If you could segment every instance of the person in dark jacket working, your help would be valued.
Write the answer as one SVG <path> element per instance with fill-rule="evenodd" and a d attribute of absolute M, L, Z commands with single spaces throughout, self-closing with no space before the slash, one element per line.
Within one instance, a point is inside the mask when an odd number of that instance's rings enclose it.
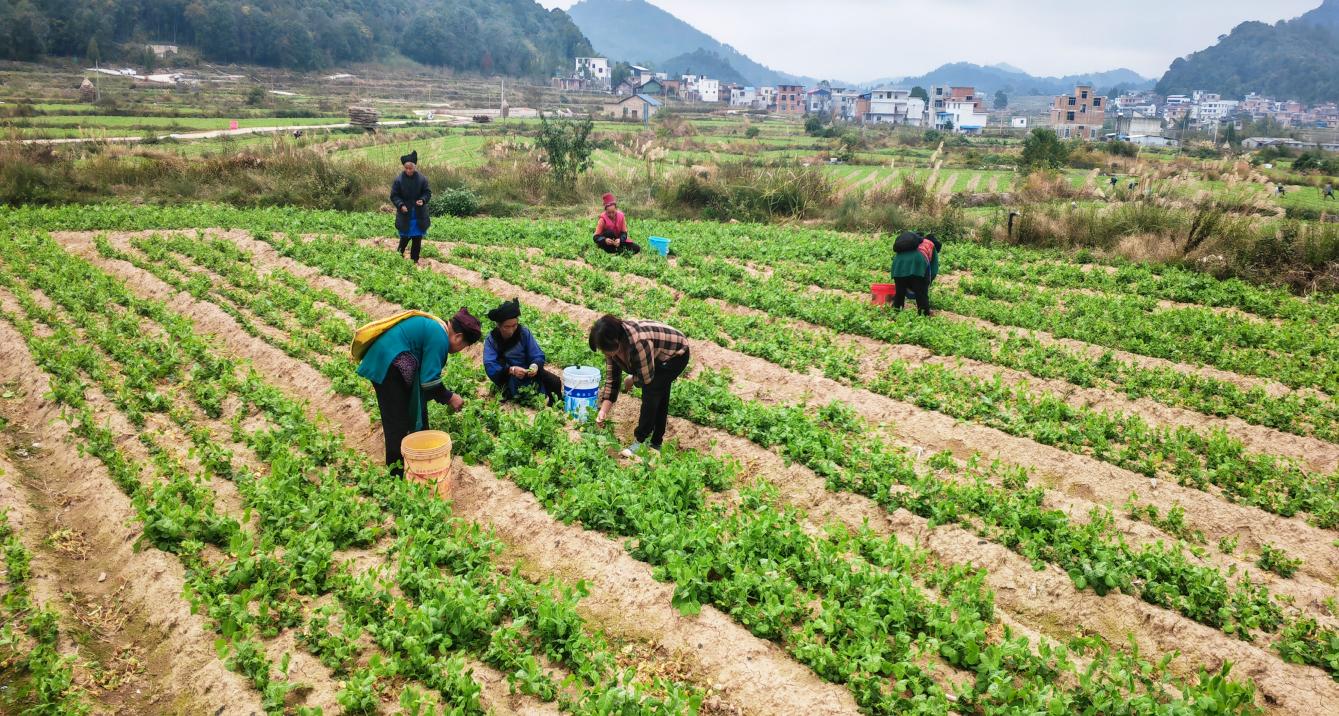
<path fill-rule="evenodd" d="M 546 356 L 529 329 L 521 325 L 519 299 L 513 299 L 490 311 L 486 316 L 497 325 L 484 340 L 483 365 L 488 378 L 501 389 L 504 399 L 514 399 L 521 389 L 535 388 L 546 397 L 550 406 L 562 395 L 562 380 L 545 369 Z"/>
<path fill-rule="evenodd" d="M 417 168 L 417 153 L 415 152 L 399 157 L 404 171 L 393 181 L 390 194 L 390 200 L 396 211 L 396 226 L 400 239 L 398 251 L 402 256 L 412 241 L 411 258 L 415 263 L 419 262 L 422 240 L 430 226 L 429 204 L 432 195 L 428 180 Z"/>
<path fill-rule="evenodd" d="M 894 245 L 895 255 L 892 265 L 891 272 L 896 288 L 893 307 L 898 310 L 903 310 L 909 293 L 915 298 L 919 314 L 930 316 L 929 286 L 938 269 L 937 256 L 938 250 L 936 241 L 911 231 L 905 231 L 899 236 Z"/>
<path fill-rule="evenodd" d="M 632 320 L 625 321 L 611 315 L 605 315 L 592 326 L 589 337 L 589 348 L 602 352 L 606 359 L 604 382 L 600 392 L 600 408 L 595 422 L 602 424 L 609 416 L 621 389 L 627 391 L 635 384 L 643 388 L 639 421 L 634 433 L 634 442 L 621 453 L 626 457 L 636 457 L 646 448 L 658 452 L 663 442 L 668 416 L 668 406 L 672 384 L 686 369 L 691 354 L 686 336 L 680 331 L 662 323 Z M 620 381 L 626 371 L 627 379 Z"/>
<path fill-rule="evenodd" d="M 610 254 L 624 252 L 635 254 L 640 251 L 640 247 L 629 240 L 625 215 L 617 207 L 616 199 L 612 193 L 603 194 L 604 211 L 598 218 L 594 239 L 595 245 Z"/>
<path fill-rule="evenodd" d="M 402 440 L 411 433 L 428 429 L 427 400 L 433 400 L 448 405 L 453 411 L 463 408 L 462 396 L 444 388 L 442 374 L 449 354 L 459 352 L 481 339 L 480 322 L 463 308 L 448 321 L 426 316 L 414 316 L 401 321 L 378 337 L 369 347 L 356 372 L 373 383 L 383 427 L 386 463 L 398 476 L 403 476 Z"/>

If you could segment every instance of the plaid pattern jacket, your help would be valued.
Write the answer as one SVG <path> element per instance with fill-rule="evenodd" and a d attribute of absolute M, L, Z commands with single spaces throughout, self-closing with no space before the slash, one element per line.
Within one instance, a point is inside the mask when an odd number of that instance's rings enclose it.
<path fill-rule="evenodd" d="M 599 396 L 600 401 L 616 401 L 620 391 L 624 370 L 633 377 L 635 385 L 644 386 L 650 384 L 654 378 L 656 365 L 684 354 L 689 348 L 686 336 L 676 329 L 664 324 L 655 322 L 630 320 L 623 322 L 630 339 L 626 365 L 612 357 L 606 357 L 605 381 Z"/>

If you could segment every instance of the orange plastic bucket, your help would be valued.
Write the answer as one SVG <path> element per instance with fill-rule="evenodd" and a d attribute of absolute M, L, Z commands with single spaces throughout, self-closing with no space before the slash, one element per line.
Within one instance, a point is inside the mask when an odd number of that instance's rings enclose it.
<path fill-rule="evenodd" d="M 886 305 L 889 300 L 893 298 L 896 292 L 896 284 L 873 283 L 871 286 L 871 301 L 873 305 L 878 306 Z"/>
<path fill-rule="evenodd" d="M 407 436 L 402 440 L 401 447 L 404 460 L 406 480 L 430 486 L 439 498 L 448 499 L 454 487 L 452 468 L 452 440 L 448 433 L 437 431 L 420 431 Z"/>

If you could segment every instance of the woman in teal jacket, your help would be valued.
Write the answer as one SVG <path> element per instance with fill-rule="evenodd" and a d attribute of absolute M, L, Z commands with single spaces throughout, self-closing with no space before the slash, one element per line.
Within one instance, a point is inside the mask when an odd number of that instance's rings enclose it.
<path fill-rule="evenodd" d="M 428 429 L 427 399 L 435 400 L 457 411 L 463 406 L 463 399 L 442 385 L 442 373 L 449 354 L 459 352 L 481 339 L 480 322 L 463 308 L 449 321 L 423 316 L 414 316 L 401 321 L 377 338 L 369 347 L 356 372 L 372 382 L 377 397 L 385 441 L 385 461 L 397 475 L 403 476 L 402 440 L 410 433 Z"/>

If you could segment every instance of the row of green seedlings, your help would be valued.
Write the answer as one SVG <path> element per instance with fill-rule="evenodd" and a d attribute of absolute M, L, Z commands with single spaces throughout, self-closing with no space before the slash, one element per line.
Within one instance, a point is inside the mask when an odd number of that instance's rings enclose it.
<path fill-rule="evenodd" d="M 1301 298 L 1281 289 L 1254 286 L 1238 279 L 1220 280 L 1204 273 L 1160 265 L 1124 262 L 1088 267 L 1082 264 L 1097 261 L 1091 254 L 1047 259 L 1017 260 L 1018 251 L 994 249 L 974 244 L 963 244 L 954 249 L 953 266 L 980 276 L 1055 288 L 1078 288 L 1116 295 L 1145 297 L 1154 300 L 1165 300 L 1214 308 L 1232 308 L 1263 318 L 1329 327 L 1339 323 L 1339 305 L 1321 295 Z"/>
<path fill-rule="evenodd" d="M 1248 640 L 1255 631 L 1277 632 L 1283 620 L 1282 609 L 1263 588 L 1243 576 L 1234 584 L 1219 571 L 1194 564 L 1181 550 L 1156 546 L 1134 551 L 1117 536 L 1108 514 L 1100 513 L 1082 528 L 1074 527 L 1062 513 L 1042 508 L 1044 492 L 1038 489 L 1021 494 L 1008 492 L 1013 483 L 1026 484 L 1026 476 L 1016 472 L 1003 480 L 1006 489 L 993 488 L 988 496 L 965 493 L 956 500 L 974 519 L 959 515 L 967 524 L 976 524 L 975 518 L 994 524 L 1009 516 L 1027 515 L 1032 519 L 1020 518 L 1009 533 L 990 532 L 991 536 L 1012 546 L 1030 559 L 1054 562 L 1070 572 L 1080 590 L 1090 585 L 1101 594 L 1117 587 Z M 216 273 L 247 286 L 246 296 L 263 296 L 263 283 L 232 246 L 168 241 L 165 245 L 203 259 Z M 685 410 L 682 416 L 749 437 L 759 437 L 746 420 L 723 419 L 717 403 L 710 410 Z M 916 473 L 906 454 L 876 443 L 879 460 L 871 467 L 856 463 L 861 468 L 883 474 L 895 463 L 905 485 Z M 366 266 L 378 256 L 351 245 L 318 245 L 312 251 L 339 256 L 341 249 L 353 250 L 342 257 L 352 265 Z M 923 502 L 917 513 L 929 518 L 950 514 L 943 509 L 927 507 L 931 499 L 942 500 L 934 482 L 922 483 L 917 493 Z M 689 386 L 703 385 L 710 392 L 706 400 L 734 399 L 727 386 L 709 376 L 699 381 L 686 381 Z M 1261 559 L 1261 568 L 1272 568 L 1286 576 L 1297 568 L 1296 560 L 1279 560 L 1269 557 L 1282 551 L 1272 549 Z M 776 419 L 766 414 L 752 418 L 753 426 L 776 424 Z M 884 495 L 886 484 L 864 489 L 870 496 Z M 460 291 L 459 286 L 448 280 L 441 290 Z M 822 474 L 829 463 L 821 461 L 815 467 Z M 328 345 L 326 350 L 339 351 L 342 346 Z M 1049 530 L 1038 530 L 1036 525 L 1050 525 Z M 771 447 L 771 440 L 754 440 Z M 803 415 L 803 411 L 791 409 L 792 415 Z M 579 346 L 573 351 L 582 358 L 581 351 Z"/>
<path fill-rule="evenodd" d="M 1136 262 L 1100 257 L 1088 251 L 1071 252 L 1039 250 L 1015 246 L 990 246 L 948 237 L 951 248 L 940 258 L 945 269 L 1057 288 L 1080 288 L 1113 294 L 1118 300 L 1135 295 L 1209 307 L 1234 308 L 1266 318 L 1316 324 L 1326 327 L 1339 323 L 1339 305 L 1319 295 L 1298 297 L 1283 289 L 1254 285 L 1239 279 L 1221 280 L 1207 273 L 1174 266 Z M 722 257 L 758 262 L 770 267 L 789 264 L 814 267 L 817 278 L 830 280 L 829 288 L 849 288 L 887 277 L 894 235 L 879 236 L 876 240 L 818 230 L 765 226 L 737 226 L 638 221 L 638 230 L 675 238 L 686 255 Z M 458 224 L 496 226 L 504 223 L 503 233 L 522 222 L 487 222 L 444 219 L 437 229 L 454 233 Z M 558 225 L 568 236 L 580 235 L 577 223 Z"/>
<path fill-rule="evenodd" d="M 1306 513 L 1312 523 L 1329 529 L 1339 525 L 1339 473 L 1326 475 L 1309 472 L 1291 460 L 1247 452 L 1242 442 L 1217 429 L 1202 433 L 1187 427 L 1170 428 L 1152 425 L 1140 416 L 1073 406 L 1061 398 L 1023 385 L 976 377 L 947 366 L 890 359 L 881 374 L 870 377 L 860 375 L 851 349 L 838 346 L 831 335 L 764 317 L 739 315 L 688 294 L 681 301 L 660 288 L 642 289 L 616 280 L 607 272 L 584 266 L 535 266 L 521 252 L 457 246 L 449 260 L 487 276 L 503 272 L 521 287 L 594 309 L 634 315 L 657 315 L 693 336 L 802 372 L 818 366 L 835 379 L 885 396 L 1112 464 L 1149 477 L 1173 478 L 1181 484 L 1203 490 L 1218 488 L 1232 499 L 1284 516 Z M 506 271 L 509 267 L 530 267 L 534 270 Z"/>
<path fill-rule="evenodd" d="M 1032 281 L 1014 281 L 1000 275 L 1026 274 L 1026 265 L 1013 274 L 970 257 L 963 261 L 960 252 L 973 253 L 974 246 L 954 243 L 945 251 L 941 275 L 950 276 L 961 270 L 973 271 L 952 284 L 943 282 L 932 291 L 936 308 L 1006 326 L 1047 331 L 1054 335 L 1172 360 L 1205 363 L 1233 371 L 1285 380 L 1296 386 L 1334 386 L 1336 373 L 1328 358 L 1335 350 L 1327 331 L 1332 322 L 1318 324 L 1313 310 L 1300 320 L 1282 320 L 1279 325 L 1261 319 L 1238 316 L 1195 305 L 1164 309 L 1159 306 L 1159 299 L 1126 286 L 1115 292 L 1084 293 L 1053 279 L 1047 287 Z M 781 262 L 767 265 L 773 276 L 803 287 L 813 286 L 841 292 L 860 293 L 866 283 L 889 281 L 887 260 L 876 272 L 860 265 L 840 265 L 830 261 Z M 1084 274 L 1079 267 L 1052 265 L 1060 275 Z M 1006 261 L 1012 268 L 1018 261 Z"/>
<path fill-rule="evenodd" d="M 810 442 L 795 435 L 815 436 L 814 428 L 800 429 L 778 416 L 803 420 L 806 411 L 797 406 L 774 410 L 736 398 L 729 389 L 729 378 L 708 376 L 682 383 L 707 406 L 695 409 L 692 400 L 677 399 L 671 409 L 682 417 L 744 436 L 769 448 L 776 444 L 773 431 L 788 440 L 787 454 L 831 479 L 834 465 L 844 465 L 861 479 L 838 480 L 842 489 L 854 489 L 893 508 L 902 507 L 934 520 L 990 525 L 985 534 L 1034 560 L 1052 562 L 1068 571 L 1079 589 L 1091 587 L 1100 594 L 1117 588 L 1249 641 L 1257 631 L 1282 633 L 1277 647 L 1287 657 L 1334 671 L 1336 654 L 1329 633 L 1308 617 L 1286 618 L 1281 605 L 1261 586 L 1244 574 L 1235 580 L 1214 568 L 1198 565 L 1180 548 L 1155 545 L 1132 549 L 1117 534 L 1110 515 L 1100 511 L 1081 527 L 1073 524 L 1062 512 L 1043 508 L 1044 489 L 1023 490 L 1028 480 L 1022 472 L 998 480 L 1004 488 L 988 486 L 980 480 L 971 488 L 945 487 L 934 476 L 924 477 L 918 486 L 912 460 L 903 452 L 878 443 L 867 429 L 850 429 L 848 435 Z M 601 300 L 590 307 L 632 313 L 665 306 L 631 305 L 638 294 L 634 291 L 604 291 L 598 286 L 591 293 Z M 1261 554 L 1260 566 L 1287 578 L 1301 565 L 1271 546 Z M 567 294 L 586 277 L 569 271 L 566 284 L 539 286 L 547 294 Z M 924 388 L 926 395 L 943 404 L 954 393 L 942 384 Z M 901 488 L 913 484 L 917 489 L 891 497 L 886 480 L 892 478 Z M 339 252 L 337 243 L 323 244 L 320 251 Z M 866 444 L 853 447 L 850 441 L 859 435 Z M 716 321 L 689 320 L 688 325 L 712 324 Z M 1192 545 L 1188 550 L 1198 558 L 1204 551 Z M 905 377 L 893 387 L 919 382 Z M 1299 647 L 1310 635 L 1311 649 Z M 976 405 L 991 403 L 988 397 Z"/>
<path fill-rule="evenodd" d="M 586 631 L 575 609 L 583 588 L 551 582 L 534 586 L 515 575 L 498 573 L 492 563 L 501 549 L 493 537 L 451 516 L 447 506 L 343 447 L 341 439 L 310 424 L 297 404 L 252 375 L 234 379 L 238 366 L 212 356 L 210 347 L 159 304 L 138 300 L 105 275 L 66 256 L 52 245 L 37 242 L 26 249 L 40 256 L 24 267 L 45 294 L 73 312 L 86 308 L 85 335 L 109 353 L 118 341 L 133 346 L 132 352 L 173 356 L 173 345 L 195 360 L 211 360 L 215 367 L 208 377 L 165 374 L 160 380 L 186 380 L 185 393 L 196 380 L 227 387 L 276 427 L 248 432 L 235 419 L 232 438 L 249 446 L 269 466 L 262 476 L 232 467 L 224 456 L 202 459 L 218 476 L 233 479 L 259 519 L 259 546 L 235 522 L 214 514 L 210 490 L 183 473 L 149 491 L 106 440 L 91 451 L 122 467 L 119 483 L 134 495 L 155 545 L 181 554 L 188 567 L 192 598 L 233 642 L 229 663 L 257 681 L 269 708 L 280 710 L 290 685 L 269 678 L 270 668 L 254 636 L 275 637 L 277 629 L 302 627 L 302 597 L 333 592 L 341 605 L 338 615 L 325 607 L 314 615 L 299 639 L 337 673 L 353 667 L 358 634 L 368 633 L 389 658 L 374 657 L 348 675 L 339 701 L 352 712 L 371 712 L 381 700 L 377 690 L 413 678 L 438 691 L 455 713 L 480 713 L 479 690 L 465 669 L 464 654 L 473 653 L 507 673 L 515 688 L 578 713 L 679 713 L 696 710 L 702 695 L 657 679 L 646 692 L 629 681 L 636 675 L 619 670 L 602 639 Z M 379 535 L 383 511 L 397 516 L 393 553 L 400 556 L 395 580 L 336 568 L 332 557 L 338 549 L 368 546 Z M 126 315 L 156 321 L 171 337 L 155 347 Z M 10 318 L 28 329 L 36 354 L 48 365 L 60 359 L 23 318 Z M 204 543 L 237 556 L 224 570 L 201 560 Z M 71 346 L 79 336 L 28 298 L 26 305 L 60 328 L 59 340 Z M 536 653 L 572 671 L 563 684 L 555 683 Z M 195 451 L 211 451 L 211 432 L 194 425 Z M 401 690 L 402 703 L 427 704 L 420 691 Z M 71 363 L 54 367 L 65 378 L 79 379 Z M 127 311 L 122 317 L 95 312 L 98 305 L 115 315 L 115 305 Z M 343 629 L 325 630 L 334 615 Z M 123 394 L 116 385 L 108 384 L 110 394 Z"/>
<path fill-rule="evenodd" d="M 729 260 L 710 257 L 679 256 L 673 264 L 644 258 L 631 259 L 598 255 L 547 225 L 527 226 L 505 235 L 464 231 L 460 224 L 447 224 L 463 230 L 439 238 L 490 247 L 541 248 L 548 257 L 586 260 L 598 268 L 628 272 L 655 280 L 695 298 L 723 300 L 777 316 L 804 320 L 844 333 L 925 347 L 940 355 L 962 357 L 1023 371 L 1042 378 L 1064 380 L 1079 386 L 1117 390 L 1135 399 L 1146 398 L 1210 415 L 1238 417 L 1250 423 L 1330 439 L 1339 434 L 1339 408 L 1333 400 L 1303 392 L 1276 397 L 1259 388 L 1244 389 L 1229 382 L 1167 368 L 1149 368 L 1106 354 L 1095 359 L 1083 352 L 1016 335 L 1002 339 L 993 331 L 958 321 L 891 320 L 887 310 L 844 296 L 806 291 L 809 279 L 795 280 L 774 273 L 770 278 L 759 277 Z"/>
<path fill-rule="evenodd" d="M 775 521 L 777 514 L 796 516 L 786 522 L 784 532 L 799 540 L 803 531 L 798 513 L 782 509 L 764 510 L 770 502 L 766 494 L 750 497 L 744 511 L 707 507 L 711 502 L 684 488 L 685 484 L 700 485 L 702 490 L 723 489 L 719 474 L 728 469 L 724 464 L 685 472 L 685 465 L 701 459 L 690 453 L 673 453 L 674 457 L 652 468 L 649 476 L 628 472 L 610 460 L 612 441 L 603 436 L 572 442 L 554 413 L 542 413 L 532 421 L 517 413 L 490 430 L 488 421 L 506 418 L 490 404 L 480 402 L 461 415 L 446 418 L 468 457 L 482 458 L 531 491 L 562 518 L 636 538 L 636 555 L 657 565 L 660 575 L 675 577 L 677 602 L 689 610 L 706 600 L 734 615 L 758 634 L 786 641 L 794 654 L 812 664 L 795 646 L 786 619 L 795 620 L 790 629 L 812 630 L 803 601 L 757 591 L 776 584 L 778 565 L 796 571 L 794 588 L 823 589 L 829 578 L 801 577 L 798 571 L 819 569 L 824 560 L 812 557 L 795 560 L 792 554 L 814 554 L 799 544 L 787 545 L 781 553 L 756 553 L 757 546 L 736 544 L 728 535 L 755 534 L 763 529 L 752 526 L 759 520 Z M 371 252 L 354 258 L 314 242 L 276 243 L 281 252 L 337 277 L 355 280 L 362 288 L 390 300 L 428 310 L 443 309 L 442 295 L 459 298 L 458 288 L 431 281 L 432 274 L 413 274 L 399 258 Z M 530 324 L 544 334 L 574 335 L 577 327 L 540 315 Z M 966 662 L 956 660 L 958 645 L 939 653 L 959 668 L 975 668 L 982 647 L 963 646 Z M 477 368 L 451 364 L 453 386 L 479 377 Z M 555 342 L 555 354 L 582 353 L 579 340 Z M 724 540 L 727 557 L 746 545 L 751 559 L 726 559 L 714 545 Z M 478 297 L 466 302 L 479 308 L 497 302 L 497 296 L 474 290 Z M 641 546 L 674 538 L 675 550 L 650 552 Z M 688 534 L 658 534 L 652 529 L 691 524 Z M 557 473 L 537 482 L 532 460 Z M 686 545 L 713 555 L 681 554 Z M 531 435 L 541 428 L 545 437 L 541 447 Z M 963 694 L 959 703 L 978 702 L 981 697 Z M 659 476 L 667 471 L 673 478 L 662 487 Z M 405 300 L 415 295 L 432 303 L 410 303 Z M 773 522 L 765 531 L 774 535 L 781 531 Z M 495 444 L 484 454 L 476 451 Z M 713 536 L 703 538 L 698 528 Z"/>
<path fill-rule="evenodd" d="M 1282 324 L 1254 321 L 1200 307 L 1159 308 L 1154 300 L 1136 297 L 1120 300 L 1105 294 L 1094 295 L 1008 283 L 993 278 L 963 277 L 957 284 L 935 291 L 936 305 L 944 310 L 988 321 L 996 325 L 1048 332 L 1058 338 L 1069 338 L 1164 359 L 1207 365 L 1234 372 L 1274 379 L 1296 388 L 1318 388 L 1332 395 L 1339 394 L 1339 368 L 1330 357 L 1339 354 L 1339 340 L 1312 325 Z"/>
<path fill-rule="evenodd" d="M 0 682 L 6 686 L 0 694 L 0 707 L 9 712 L 50 716 L 81 716 L 91 711 L 86 695 L 74 682 L 74 657 L 59 653 L 59 613 L 34 600 L 31 591 L 32 555 L 9 523 L 7 510 L 0 510 L 0 542 L 3 546 L 4 568 L 4 590 L 0 598 Z"/>

